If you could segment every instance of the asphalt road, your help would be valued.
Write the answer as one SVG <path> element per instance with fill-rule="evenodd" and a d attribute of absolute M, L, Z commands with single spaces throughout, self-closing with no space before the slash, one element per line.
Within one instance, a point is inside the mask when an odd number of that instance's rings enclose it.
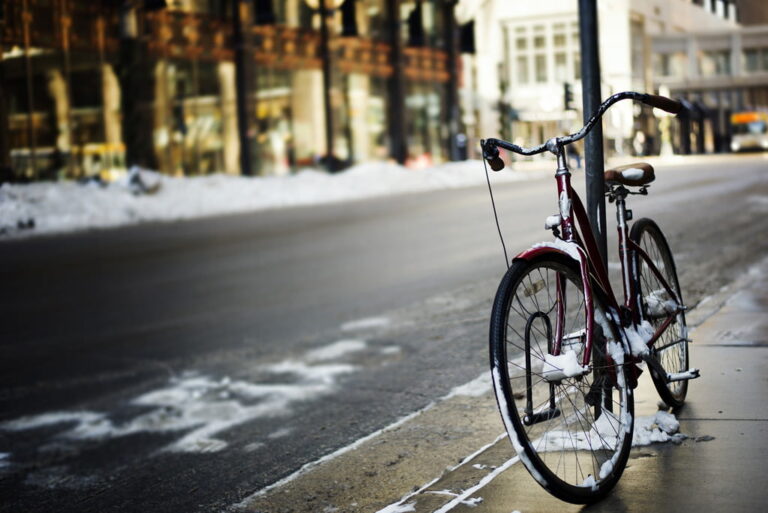
<path fill-rule="evenodd" d="M 4 242 L 0 244 L 1 305 L 4 319 L 0 331 L 0 511 L 208 511 L 223 509 L 319 458 L 397 420 L 473 378 L 486 368 L 487 315 L 504 263 L 485 188 L 479 187 L 185 222 L 154 224 L 90 233 Z M 658 170 L 650 196 L 629 203 L 637 218 L 646 215 L 659 221 L 676 255 L 682 286 L 690 305 L 718 289 L 768 250 L 768 160 L 760 155 L 706 159 Z M 541 179 L 502 185 L 494 191 L 509 252 L 552 237 L 543 230 L 543 219 L 556 210 L 554 183 L 546 172 Z"/>

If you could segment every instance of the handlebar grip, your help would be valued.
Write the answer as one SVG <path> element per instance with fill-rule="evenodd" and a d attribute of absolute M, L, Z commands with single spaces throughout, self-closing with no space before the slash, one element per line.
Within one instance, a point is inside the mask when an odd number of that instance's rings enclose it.
<path fill-rule="evenodd" d="M 498 147 L 490 140 L 481 140 L 481 146 L 483 154 L 483 157 L 488 163 L 493 171 L 501 171 L 505 166 L 504 161 L 500 157 Z"/>
<path fill-rule="evenodd" d="M 665 111 L 674 114 L 678 114 L 682 108 L 682 104 L 678 101 L 663 96 L 646 94 L 642 102 L 648 105 Z"/>
<path fill-rule="evenodd" d="M 496 155 L 496 156 L 489 159 L 488 158 L 488 162 L 490 166 L 493 171 L 500 171 L 504 169 L 505 165 L 504 161 L 501 159 L 499 155 Z"/>

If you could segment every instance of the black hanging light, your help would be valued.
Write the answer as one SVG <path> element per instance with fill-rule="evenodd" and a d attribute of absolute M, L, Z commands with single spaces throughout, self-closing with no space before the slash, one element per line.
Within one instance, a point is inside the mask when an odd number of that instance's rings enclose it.
<path fill-rule="evenodd" d="M 475 40 L 475 32 L 474 28 L 475 24 L 474 19 L 460 26 L 460 53 L 474 54 L 476 53 Z"/>
<path fill-rule="evenodd" d="M 255 12 L 254 23 L 257 25 L 268 25 L 276 23 L 276 17 L 273 6 L 272 0 L 255 0 Z"/>
<path fill-rule="evenodd" d="M 167 7 L 167 3 L 166 0 L 144 0 L 144 6 L 145 10 L 150 11 L 163 9 Z"/>
<path fill-rule="evenodd" d="M 421 1 L 417 1 L 416 5 L 409 15 L 407 20 L 408 26 L 408 46 L 415 47 L 420 47 L 425 45 L 425 32 L 423 27 L 422 6 Z"/>
<path fill-rule="evenodd" d="M 356 0 L 345 0 L 341 7 L 342 23 L 342 27 L 341 36 L 346 37 L 354 37 L 358 36 L 358 32 L 356 14 Z"/>

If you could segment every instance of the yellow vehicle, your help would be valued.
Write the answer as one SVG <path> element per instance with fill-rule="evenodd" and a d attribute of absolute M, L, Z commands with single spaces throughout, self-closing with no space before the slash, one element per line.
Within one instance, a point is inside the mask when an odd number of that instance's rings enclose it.
<path fill-rule="evenodd" d="M 735 152 L 743 150 L 768 150 L 768 113 L 755 111 L 739 112 L 732 114 L 731 119 L 732 133 L 731 146 L 731 150 Z"/>

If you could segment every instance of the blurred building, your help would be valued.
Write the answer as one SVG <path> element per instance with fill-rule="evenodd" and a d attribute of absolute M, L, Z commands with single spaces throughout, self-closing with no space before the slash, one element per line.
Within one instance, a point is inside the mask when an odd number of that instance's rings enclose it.
<path fill-rule="evenodd" d="M 652 41 L 655 87 L 669 91 L 672 96 L 686 100 L 690 115 L 683 119 L 680 148 L 681 153 L 727 151 L 731 148 L 732 117 L 734 113 L 746 111 L 768 111 L 768 25 L 754 25 L 726 30 L 695 31 L 684 34 L 670 34 L 655 36 Z"/>
<path fill-rule="evenodd" d="M 175 175 L 218 173 L 283 174 L 303 166 L 318 164 L 333 170 L 370 159 L 391 159 L 416 166 L 461 157 L 459 113 L 457 104 L 459 33 L 453 14 L 454 0 L 0 0 L 2 59 L 0 67 L 0 163 L 16 177 L 78 177 L 134 163 Z"/>
<path fill-rule="evenodd" d="M 613 107 L 603 121 L 607 154 L 706 151 L 723 151 L 728 147 L 729 113 L 734 109 L 768 109 L 761 92 L 768 83 L 760 71 L 764 45 L 760 36 L 762 29 L 754 25 L 768 25 L 768 3 L 764 0 L 598 0 L 602 97 L 625 90 L 667 93 L 685 100 L 691 107 L 690 115 L 673 124 L 662 112 L 624 102 Z M 578 9 L 577 0 L 550 0 L 544 3 L 497 0 L 466 0 L 459 3 L 456 13 L 459 23 L 473 22 L 477 35 L 475 54 L 462 54 L 461 119 L 470 141 L 468 147 L 477 153 L 477 140 L 495 133 L 522 144 L 536 144 L 551 136 L 571 131 L 582 125 L 581 67 Z M 708 40 L 701 47 L 691 47 L 683 67 L 694 69 L 687 84 L 663 74 L 666 57 L 658 53 L 667 45 L 669 52 L 680 48 L 680 40 Z M 712 55 L 706 47 L 714 44 L 729 49 L 729 71 L 712 71 Z M 726 98 L 744 98 L 744 102 L 725 102 Z"/>

